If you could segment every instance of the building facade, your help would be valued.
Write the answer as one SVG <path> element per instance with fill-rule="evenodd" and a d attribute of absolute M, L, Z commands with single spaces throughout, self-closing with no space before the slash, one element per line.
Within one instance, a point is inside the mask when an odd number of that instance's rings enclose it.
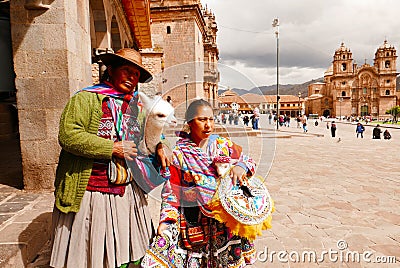
<path fill-rule="evenodd" d="M 176 116 L 183 118 L 186 107 L 192 99 L 201 98 L 208 99 L 212 104 L 216 105 L 219 76 L 217 63 L 219 54 L 216 42 L 217 26 L 214 14 L 206 8 L 202 7 L 200 0 L 151 0 L 150 3 L 152 48 L 142 50 L 145 65 L 150 68 L 155 76 L 154 81 L 148 85 L 143 85 L 142 89 L 150 94 L 157 92 L 162 92 L 163 96 L 170 96 L 176 109 Z"/>
<path fill-rule="evenodd" d="M 396 78 L 398 74 L 396 68 L 396 64 L 397 56 L 395 47 L 386 41 L 376 50 L 373 65 L 365 63 L 361 66 L 357 66 L 353 59 L 352 52 L 342 43 L 340 47 L 335 52 L 333 58 L 333 62 L 329 69 L 324 73 L 324 82 L 311 84 L 308 89 L 308 96 L 306 99 L 306 114 L 315 114 L 333 117 L 352 116 L 371 116 L 378 119 L 390 117 L 385 111 L 399 104 L 400 92 L 396 90 Z"/>
<path fill-rule="evenodd" d="M 276 114 L 277 110 L 276 95 L 262 95 L 250 93 L 244 94 L 240 96 L 232 90 L 227 90 L 219 96 L 220 106 L 220 111 L 229 111 L 233 109 L 238 109 L 236 110 L 242 113 L 252 113 L 255 108 L 259 109 L 260 113 L 267 114 Z M 280 95 L 279 108 L 279 115 L 287 115 L 291 117 L 295 117 L 304 113 L 304 106 L 305 100 L 299 96 L 289 95 Z"/>

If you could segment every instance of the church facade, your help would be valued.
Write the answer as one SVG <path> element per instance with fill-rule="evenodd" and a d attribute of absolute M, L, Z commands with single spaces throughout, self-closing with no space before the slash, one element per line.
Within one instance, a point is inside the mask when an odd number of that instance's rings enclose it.
<path fill-rule="evenodd" d="M 335 51 L 332 64 L 324 75 L 324 82 L 310 84 L 308 88 L 308 96 L 306 99 L 306 114 L 315 114 L 332 117 L 355 116 L 370 116 L 377 119 L 382 119 L 390 117 L 385 111 L 399 104 L 400 92 L 396 90 L 396 78 L 398 74 L 396 68 L 396 48 L 385 40 L 383 44 L 376 50 L 373 65 L 365 63 L 359 67 L 354 61 L 351 50 L 342 43 L 340 47 Z"/>

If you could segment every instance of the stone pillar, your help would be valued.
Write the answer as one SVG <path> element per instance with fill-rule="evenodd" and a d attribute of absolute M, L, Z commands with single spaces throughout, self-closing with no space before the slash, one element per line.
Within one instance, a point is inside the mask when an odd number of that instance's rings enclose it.
<path fill-rule="evenodd" d="M 14 67 L 16 75 L 17 102 L 19 121 L 20 139 L 24 180 L 24 189 L 31 190 L 53 189 L 53 185 L 60 147 L 57 140 L 59 119 L 62 111 L 71 94 L 80 88 L 91 84 L 91 50 L 89 28 L 89 7 L 88 0 L 75 1 L 63 0 L 52 1 L 50 5 L 27 5 L 25 0 L 10 1 L 10 14 Z"/>

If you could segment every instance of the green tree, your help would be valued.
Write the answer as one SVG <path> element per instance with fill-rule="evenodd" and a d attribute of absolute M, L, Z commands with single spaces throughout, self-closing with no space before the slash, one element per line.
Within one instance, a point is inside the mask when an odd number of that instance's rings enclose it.
<path fill-rule="evenodd" d="M 387 114 L 391 114 L 393 116 L 393 120 L 392 123 L 395 122 L 397 122 L 397 119 L 400 114 L 400 106 L 396 106 L 392 107 L 393 108 L 387 110 L 386 113 Z"/>

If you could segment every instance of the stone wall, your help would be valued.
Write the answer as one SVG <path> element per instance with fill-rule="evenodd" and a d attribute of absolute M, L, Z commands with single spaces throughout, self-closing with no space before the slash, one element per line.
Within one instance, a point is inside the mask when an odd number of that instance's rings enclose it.
<path fill-rule="evenodd" d="M 73 92 L 85 85 L 91 84 L 90 51 L 90 38 L 87 27 L 88 9 L 88 1 L 77 1 L 59 0 L 51 3 L 50 8 L 45 10 L 25 9 L 25 0 L 10 1 L 10 8 L 12 43 L 16 77 L 17 101 L 19 121 L 20 141 L 23 165 L 24 185 L 26 190 L 52 189 L 60 148 L 57 140 L 59 119 L 63 108 Z"/>

